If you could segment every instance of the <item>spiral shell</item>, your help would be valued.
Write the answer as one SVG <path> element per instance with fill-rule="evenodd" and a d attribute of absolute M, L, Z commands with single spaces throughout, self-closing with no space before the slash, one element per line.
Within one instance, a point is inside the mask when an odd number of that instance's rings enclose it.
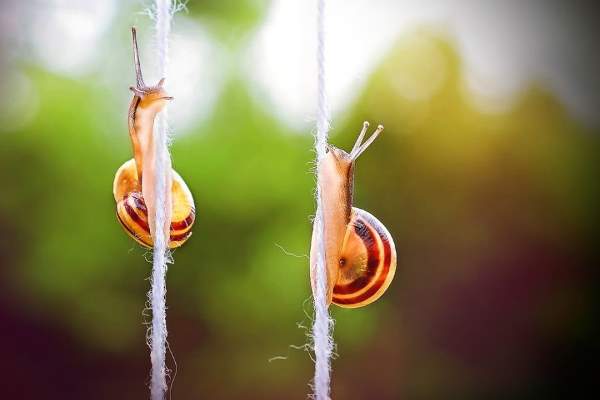
<path fill-rule="evenodd" d="M 395 274 L 397 259 L 395 246 L 392 237 L 383 224 L 371 214 L 353 206 L 351 219 L 347 227 L 346 233 L 339 256 L 339 263 L 338 276 L 333 288 L 332 301 L 336 305 L 347 308 L 355 308 L 367 305 L 377 300 L 388 288 Z"/>
<path fill-rule="evenodd" d="M 123 164 L 116 173 L 113 188 L 113 192 L 117 205 L 117 217 L 127 234 L 144 247 L 152 248 L 153 242 L 148 221 L 148 211 L 141 191 L 141 187 L 138 181 L 135 161 L 131 159 Z M 181 246 L 192 234 L 191 229 L 195 219 L 195 210 L 193 198 L 183 179 L 173 169 L 172 174 L 173 179 L 172 188 L 172 217 L 170 227 L 170 240 L 168 245 L 171 249 Z"/>

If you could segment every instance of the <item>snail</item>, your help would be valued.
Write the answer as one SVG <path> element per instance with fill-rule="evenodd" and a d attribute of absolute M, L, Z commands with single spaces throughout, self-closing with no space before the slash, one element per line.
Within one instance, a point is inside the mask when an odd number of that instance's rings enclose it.
<path fill-rule="evenodd" d="M 148 248 L 153 248 L 155 206 L 154 199 L 155 176 L 154 171 L 155 152 L 153 130 L 155 117 L 173 97 L 167 95 L 163 87 L 164 78 L 160 80 L 156 86 L 146 86 L 142 76 L 135 28 L 132 28 L 133 51 L 136 76 L 136 86 L 130 88 L 134 95 L 129 107 L 128 118 L 129 132 L 133 148 L 134 158 L 127 161 L 116 172 L 113 184 L 113 193 L 117 206 L 117 218 L 127 233 L 140 244 Z M 171 169 L 169 161 L 168 167 L 171 171 L 166 187 L 171 187 L 166 196 L 167 205 L 171 207 L 171 220 L 166 222 L 164 228 L 165 238 L 169 234 L 169 248 L 180 247 L 191 235 L 191 229 L 195 219 L 195 210 L 193 198 L 189 189 L 179 174 Z"/>
<path fill-rule="evenodd" d="M 370 213 L 352 206 L 354 165 L 356 160 L 369 146 L 384 129 L 380 124 L 373 135 L 362 143 L 369 124 L 364 122 L 363 127 L 353 148 L 350 153 L 330 145 L 318 166 L 318 179 L 321 197 L 323 235 L 327 281 L 327 305 L 332 303 L 345 308 L 358 308 L 376 301 L 388 288 L 395 274 L 397 258 L 395 246 L 391 235 L 382 223 Z M 313 294 L 315 290 L 316 260 L 317 255 L 315 239 L 315 229 L 313 229 L 310 260 L 310 272 Z"/>

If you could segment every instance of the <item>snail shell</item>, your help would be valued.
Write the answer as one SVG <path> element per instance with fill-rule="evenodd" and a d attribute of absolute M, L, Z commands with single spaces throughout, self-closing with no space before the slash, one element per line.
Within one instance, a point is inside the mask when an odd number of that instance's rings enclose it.
<path fill-rule="evenodd" d="M 340 307 L 353 308 L 365 306 L 377 300 L 388 288 L 395 274 L 397 259 L 396 250 L 392 237 L 384 225 L 371 214 L 353 206 L 350 222 L 347 227 L 344 241 L 339 256 L 339 265 L 337 279 L 333 287 L 332 302 Z"/>
<path fill-rule="evenodd" d="M 123 164 L 116 173 L 113 185 L 113 192 L 117 207 L 117 218 L 127 233 L 142 246 L 152 249 L 153 241 L 148 220 L 148 211 L 143 196 L 138 176 L 135 160 L 131 159 Z M 195 219 L 195 210 L 193 198 L 186 184 L 177 172 L 172 169 L 172 186 L 171 190 L 172 202 L 172 215 L 170 227 L 170 238 L 168 246 L 172 249 L 181 246 L 192 234 L 191 229 Z"/>

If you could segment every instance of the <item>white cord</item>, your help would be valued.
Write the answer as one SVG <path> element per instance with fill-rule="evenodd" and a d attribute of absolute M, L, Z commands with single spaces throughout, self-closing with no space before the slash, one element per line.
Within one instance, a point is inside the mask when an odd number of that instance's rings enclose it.
<path fill-rule="evenodd" d="M 165 360 L 167 335 L 166 314 L 166 281 L 167 263 L 170 259 L 168 246 L 169 236 L 168 228 L 165 235 L 165 225 L 170 226 L 171 210 L 168 194 L 171 169 L 171 162 L 168 147 L 168 132 L 167 113 L 165 109 L 158 115 L 154 132 L 155 154 L 155 213 L 153 264 L 150 291 L 148 295 L 152 309 L 152 322 L 150 334 L 151 362 L 152 366 L 150 387 L 152 400 L 163 400 L 167 389 Z M 157 48 L 157 55 L 159 62 L 159 73 L 161 77 L 167 78 L 168 56 L 168 40 L 171 27 L 172 9 L 171 0 L 155 0 L 155 13 Z"/>
<path fill-rule="evenodd" d="M 320 183 L 317 182 L 316 198 L 317 208 L 314 224 L 316 251 L 316 270 L 314 300 L 315 316 L 312 329 L 313 345 L 315 357 L 315 371 L 313 384 L 314 398 L 318 400 L 330 400 L 330 379 L 331 369 L 330 360 L 333 348 L 332 323 L 328 310 L 327 297 L 327 275 L 325 261 L 325 249 L 323 237 L 323 225 Z M 317 180 L 320 162 L 325 155 L 329 128 L 329 114 L 325 84 L 325 35 L 324 28 L 325 0 L 318 0 L 317 25 L 317 48 L 318 82 L 317 129 L 315 140 L 315 147 L 317 155 Z"/>

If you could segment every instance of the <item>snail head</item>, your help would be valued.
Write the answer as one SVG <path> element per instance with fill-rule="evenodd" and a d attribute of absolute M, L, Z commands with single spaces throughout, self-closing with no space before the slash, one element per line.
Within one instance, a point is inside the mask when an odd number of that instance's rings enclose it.
<path fill-rule="evenodd" d="M 340 172 L 350 172 L 356 159 L 367 149 L 384 129 L 383 125 L 379 125 L 373 134 L 366 140 L 364 140 L 369 124 L 366 120 L 362 129 L 352 149 L 349 153 L 332 145 L 327 144 L 326 158 L 334 163 Z"/>
<path fill-rule="evenodd" d="M 136 28 L 132 26 L 132 35 L 133 47 L 134 63 L 136 75 L 136 86 L 130 86 L 130 90 L 147 105 L 157 103 L 163 106 L 168 101 L 173 99 L 173 97 L 168 95 L 163 87 L 164 85 L 165 78 L 160 79 L 158 83 L 154 86 L 147 86 L 144 81 L 141 69 L 137 39 Z"/>

